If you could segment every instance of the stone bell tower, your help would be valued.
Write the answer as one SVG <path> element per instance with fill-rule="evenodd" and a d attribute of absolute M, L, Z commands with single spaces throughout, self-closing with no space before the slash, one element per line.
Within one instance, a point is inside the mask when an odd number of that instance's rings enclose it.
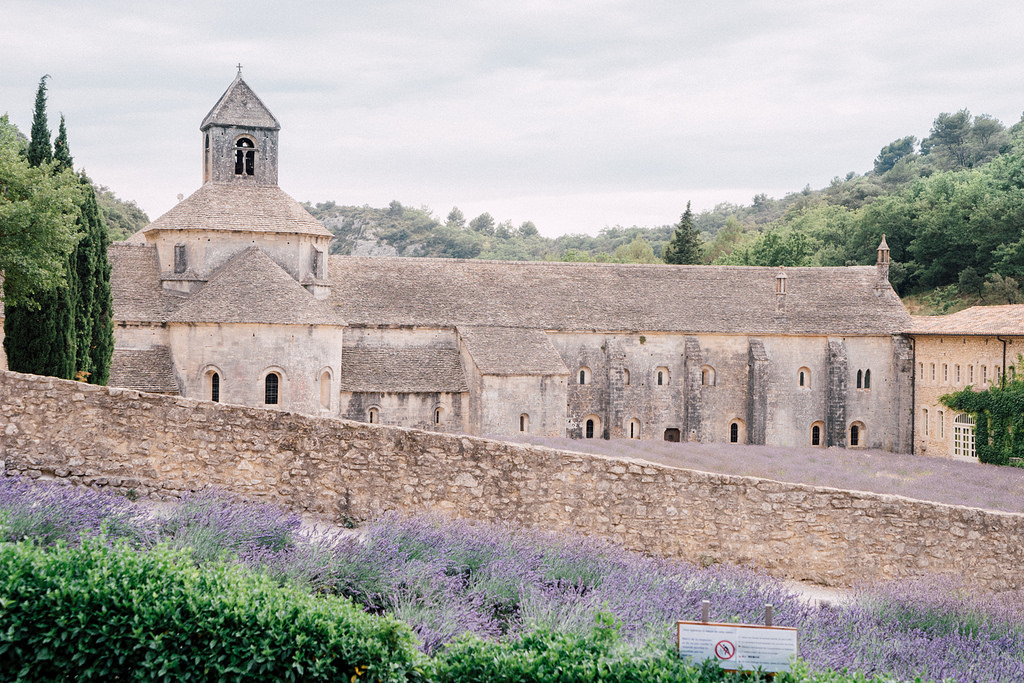
<path fill-rule="evenodd" d="M 243 81 L 240 66 L 237 76 L 202 122 L 200 129 L 203 135 L 203 183 L 228 183 L 259 186 L 278 186 L 278 139 L 280 124 L 250 87 Z"/>

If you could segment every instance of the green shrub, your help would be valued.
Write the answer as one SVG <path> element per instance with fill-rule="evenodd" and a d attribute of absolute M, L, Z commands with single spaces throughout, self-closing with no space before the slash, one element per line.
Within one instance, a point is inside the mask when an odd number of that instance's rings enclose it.
<path fill-rule="evenodd" d="M 395 681 L 418 680 L 418 657 L 410 629 L 392 618 L 367 615 L 347 600 L 335 597 L 314 597 L 294 588 L 280 587 L 267 578 L 224 563 L 195 567 L 186 553 L 162 548 L 140 553 L 121 545 L 111 547 L 99 539 L 84 541 L 81 548 L 39 548 L 30 543 L 0 544 L 0 681 L 120 680 L 159 681 Z"/>

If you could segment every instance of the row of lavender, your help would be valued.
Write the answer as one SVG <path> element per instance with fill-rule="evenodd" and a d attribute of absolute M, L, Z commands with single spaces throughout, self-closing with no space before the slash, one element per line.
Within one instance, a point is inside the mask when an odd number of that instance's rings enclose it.
<path fill-rule="evenodd" d="M 160 544 L 189 549 L 196 563 L 222 559 L 239 562 L 310 590 L 350 596 L 371 612 L 393 614 L 411 625 L 429 654 L 466 631 L 490 639 L 514 636 L 541 626 L 578 634 L 589 632 L 600 612 L 615 615 L 624 641 L 639 650 L 668 647 L 676 620 L 698 618 L 702 600 L 711 600 L 713 621 L 758 622 L 766 602 L 775 605 L 775 624 L 799 627 L 801 655 L 814 670 L 848 670 L 894 677 L 965 681 L 1024 681 L 1024 596 L 985 596 L 973 594 L 967 585 L 948 579 L 859 588 L 851 604 L 811 606 L 774 579 L 752 571 L 717 566 L 704 569 L 682 562 L 649 558 L 594 540 L 427 517 L 386 516 L 355 532 L 300 528 L 300 519 L 271 505 L 242 503 L 214 491 L 204 491 L 159 510 L 117 496 L 77 487 L 0 478 L 0 542 L 32 538 L 39 544 L 76 543 L 83 535 L 122 539 L 142 550 Z"/>

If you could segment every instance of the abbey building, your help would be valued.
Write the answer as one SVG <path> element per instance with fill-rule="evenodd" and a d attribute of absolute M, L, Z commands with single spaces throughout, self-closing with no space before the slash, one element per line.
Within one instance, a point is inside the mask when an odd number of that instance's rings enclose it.
<path fill-rule="evenodd" d="M 592 438 L 667 439 L 778 445 L 867 447 L 909 452 L 913 445 L 913 349 L 907 335 L 912 321 L 888 281 L 888 246 L 880 244 L 876 267 L 785 268 L 508 262 L 327 256 L 331 234 L 276 184 L 280 123 L 239 75 L 202 122 L 203 186 L 129 240 L 110 247 L 117 340 L 110 384 L 194 398 L 435 430 L 486 435 L 530 434 Z"/>

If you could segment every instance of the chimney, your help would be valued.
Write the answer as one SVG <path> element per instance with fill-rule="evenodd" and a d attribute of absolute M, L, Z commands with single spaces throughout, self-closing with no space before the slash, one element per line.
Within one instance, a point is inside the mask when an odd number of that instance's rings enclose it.
<path fill-rule="evenodd" d="M 889 277 L 890 251 L 885 238 L 884 233 L 882 239 L 877 249 L 877 259 L 876 266 L 878 274 L 879 286 L 883 283 L 888 283 Z"/>
<path fill-rule="evenodd" d="M 787 276 L 780 265 L 779 271 L 776 277 L 776 304 L 777 312 L 785 312 L 785 300 L 787 280 Z"/>

